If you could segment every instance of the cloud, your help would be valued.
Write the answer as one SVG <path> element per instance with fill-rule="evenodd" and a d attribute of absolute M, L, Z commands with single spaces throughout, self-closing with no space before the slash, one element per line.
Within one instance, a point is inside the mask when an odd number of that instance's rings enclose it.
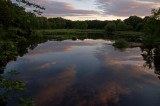
<path fill-rule="evenodd" d="M 56 103 L 57 103 L 61 102 L 64 96 L 64 94 L 67 90 L 67 89 L 71 87 L 74 82 L 75 75 L 76 73 L 76 69 L 75 71 L 76 66 L 74 65 L 70 66 L 72 67 L 66 68 L 65 68 L 61 71 L 56 71 L 56 76 L 52 75 L 49 75 L 45 80 L 41 82 L 36 82 L 38 83 L 37 85 L 42 87 L 37 90 L 38 91 L 36 95 L 35 94 L 36 99 L 35 100 L 38 106 L 45 106 L 49 105 L 54 99 Z"/>
<path fill-rule="evenodd" d="M 36 56 L 47 55 L 55 53 L 66 52 L 73 51 L 71 50 L 75 47 L 73 45 L 59 46 L 61 47 L 57 46 L 53 46 L 45 45 L 40 46 L 42 47 L 37 47 L 35 50 L 31 51 L 30 52 L 30 53 L 25 56 Z"/>
<path fill-rule="evenodd" d="M 109 15 L 120 16 L 124 17 L 134 15 L 143 16 L 150 15 L 151 8 L 153 8 L 160 2 L 157 0 L 152 1 L 150 0 L 142 0 L 138 1 L 138 0 L 137 1 L 133 0 L 128 1 L 126 0 L 97 0 L 96 3 L 96 4 L 98 7 L 98 9 L 102 10 L 102 14 Z"/>
<path fill-rule="evenodd" d="M 46 44 L 42 44 L 37 47 L 37 50 L 41 48 L 46 52 L 46 48 L 52 49 L 48 47 L 56 47 L 60 48 L 64 45 L 68 46 L 69 45 L 79 46 L 84 45 L 82 50 L 76 52 L 80 54 L 83 54 L 83 58 L 76 58 L 80 56 L 74 55 L 76 53 L 72 51 L 72 58 L 65 58 L 69 55 L 65 55 L 65 57 L 61 56 L 57 59 L 57 54 L 49 56 L 48 58 L 38 58 L 34 63 L 30 63 L 26 60 L 22 60 L 24 57 L 17 60 L 18 63 L 12 66 L 16 67 L 20 67 L 23 73 L 19 75 L 19 79 L 24 80 L 27 88 L 29 88 L 26 96 L 32 97 L 37 105 L 40 106 L 56 105 L 63 106 L 64 104 L 68 106 L 72 105 L 77 106 L 107 105 L 111 104 L 116 105 L 125 103 L 127 105 L 136 105 L 137 102 L 132 102 L 141 100 L 140 104 L 145 106 L 149 103 L 156 104 L 159 99 L 159 96 L 154 96 L 159 94 L 159 88 L 160 86 L 159 81 L 152 72 L 142 66 L 143 63 L 136 63 L 139 62 L 144 62 L 142 57 L 140 55 L 141 53 L 140 48 L 128 48 L 123 52 L 115 51 L 111 45 L 106 45 L 111 42 L 109 42 L 98 40 L 98 44 L 94 41 L 90 40 L 85 40 L 83 43 L 79 41 L 73 42 L 69 41 L 57 42 L 46 42 Z M 36 64 L 40 64 L 39 66 L 43 69 L 38 71 L 33 71 L 29 68 L 34 68 Z M 96 48 L 92 49 L 88 49 L 85 45 L 94 45 L 94 43 Z M 56 61 L 63 58 L 64 64 L 60 64 Z M 62 49 L 53 48 L 53 52 L 54 51 Z M 45 69 L 47 66 L 52 68 Z M 51 66 L 57 62 L 57 64 L 51 67 Z M 93 61 L 97 62 L 90 62 L 89 60 Z M 91 59 L 90 56 L 94 56 Z M 150 92 L 154 90 L 156 92 Z M 87 58 L 84 57 L 87 56 Z"/>
<path fill-rule="evenodd" d="M 66 41 L 62 42 L 54 41 L 56 42 L 48 42 L 44 44 L 42 44 L 37 47 L 33 50 L 30 50 L 28 54 L 25 55 L 25 57 L 35 56 L 39 56 L 52 54 L 57 53 L 69 52 L 73 50 L 75 47 L 76 46 L 90 46 L 93 44 L 81 42 L 73 42 L 71 43 Z"/>
<path fill-rule="evenodd" d="M 45 63 L 35 68 L 37 70 L 46 68 L 52 66 L 50 65 L 55 65 L 57 63 L 55 62 L 47 62 L 49 63 Z"/>
<path fill-rule="evenodd" d="M 56 1 L 46 0 L 35 0 L 34 3 L 38 4 L 45 7 L 46 9 L 44 10 L 42 15 L 46 16 L 47 17 L 53 17 L 68 16 L 83 16 L 94 14 L 98 14 L 98 12 L 93 10 L 88 10 L 76 9 L 75 6 L 74 8 L 72 4 L 65 2 Z M 33 2 L 32 0 L 31 2 Z"/>
<path fill-rule="evenodd" d="M 124 19 L 129 16 L 133 15 L 142 16 L 151 15 L 151 9 L 154 8 L 159 8 L 160 6 L 160 1 L 158 0 L 88 0 L 90 1 L 82 0 L 73 0 L 69 1 L 59 0 L 28 0 L 30 1 L 45 7 L 47 9 L 41 12 L 43 12 L 42 16 L 49 17 L 61 17 L 73 20 L 93 20 L 97 19 L 102 20 Z M 29 11 L 33 9 L 31 7 L 27 7 L 28 12 Z M 12 0 L 12 2 L 15 2 L 15 0 Z M 83 6 L 78 6 L 81 5 Z M 79 8 L 81 9 L 76 9 Z"/>
<path fill-rule="evenodd" d="M 140 0 L 139 1 L 147 2 L 158 3 L 156 2 L 160 3 L 160 1 L 158 0 Z"/>

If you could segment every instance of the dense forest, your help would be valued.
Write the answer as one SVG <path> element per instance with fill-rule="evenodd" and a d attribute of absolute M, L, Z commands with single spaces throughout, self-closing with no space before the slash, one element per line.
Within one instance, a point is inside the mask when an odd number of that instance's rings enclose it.
<path fill-rule="evenodd" d="M 118 31 L 141 31 L 145 29 L 146 25 L 147 22 L 154 23 L 153 20 L 154 19 L 158 21 L 158 18 L 159 10 L 152 10 L 152 12 L 153 16 L 147 16 L 143 18 L 136 16 L 131 16 L 128 18 L 124 20 L 117 19 L 117 20 L 110 21 L 106 20 L 105 21 L 95 20 L 77 21 L 73 21 L 61 18 L 62 17 L 54 18 L 48 18 L 40 16 L 38 15 L 37 17 L 37 10 L 36 10 L 33 12 L 25 12 L 25 8 L 22 7 L 17 4 L 13 4 L 13 3 L 9 1 L 1 0 L 1 14 L 3 14 L 0 18 L 0 24 L 2 28 L 0 29 L 3 30 L 8 29 L 12 27 L 12 29 L 15 28 L 20 28 L 14 30 L 20 31 L 20 29 L 24 29 L 29 31 L 26 31 L 29 33 L 31 29 L 104 29 L 105 26 L 110 23 L 115 24 L 117 32 Z M 41 9 L 44 9 L 42 6 Z M 31 5 L 30 3 L 29 5 Z M 41 13 L 38 13 L 39 14 Z"/>
<path fill-rule="evenodd" d="M 121 19 L 110 21 L 108 20 L 104 21 L 96 20 L 76 21 L 68 20 L 60 17 L 56 18 L 48 18 L 40 16 L 41 12 L 40 10 L 45 9 L 45 8 L 25 0 L 17 0 L 15 1 L 20 2 L 29 6 L 31 6 L 35 8 L 36 9 L 30 12 L 26 12 L 24 7 L 12 2 L 9 0 L 0 0 L 0 72 L 3 73 L 6 64 L 11 60 L 13 60 L 17 58 L 17 56 L 22 56 L 27 53 L 28 48 L 33 49 L 34 49 L 39 42 L 43 42 L 47 41 L 48 38 L 45 36 L 43 36 L 35 31 L 36 30 L 41 30 L 48 29 L 52 30 L 59 29 L 102 29 L 107 30 L 105 31 L 111 33 L 114 31 L 130 31 L 141 32 L 143 33 L 142 42 L 145 46 L 144 45 L 143 50 L 146 50 L 147 47 L 151 48 L 147 51 L 152 52 L 153 47 L 158 49 L 154 49 L 154 52 L 159 55 L 156 55 L 159 57 L 155 57 L 156 61 L 156 66 L 159 61 L 160 49 L 160 9 L 155 9 L 151 10 L 152 14 L 151 16 L 147 16 L 143 18 L 136 16 L 131 16 L 128 18 L 124 20 L 119 20 Z M 7 82 L 7 85 L 3 77 L 1 75 L 0 79 L 1 83 L 3 82 L 4 84 L 0 86 L 0 88 L 4 88 L 11 90 L 21 90 L 20 88 L 22 87 L 22 83 L 16 83 L 17 85 L 17 89 L 15 86 L 13 87 L 14 82 Z M 6 101 L 7 97 L 3 95 L 0 95 L 0 101 Z M 148 61 L 150 61 L 146 59 L 150 59 L 150 58 L 143 57 Z"/>

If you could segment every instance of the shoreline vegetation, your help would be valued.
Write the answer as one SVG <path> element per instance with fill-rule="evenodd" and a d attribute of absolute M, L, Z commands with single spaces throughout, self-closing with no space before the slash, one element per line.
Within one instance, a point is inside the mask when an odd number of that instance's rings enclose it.
<path fill-rule="evenodd" d="M 152 16 L 147 16 L 143 18 L 136 16 L 131 16 L 123 21 L 119 19 L 111 21 L 107 20 L 103 21 L 97 20 L 73 21 L 61 18 L 60 17 L 56 18 L 48 18 L 39 16 L 42 12 L 39 10 L 44 10 L 45 8 L 30 2 L 26 0 L 16 0 L 17 4 L 13 3 L 9 0 L 0 0 L 0 59 L 0 85 L 1 83 L 0 90 L 0 105 L 7 105 L 8 100 L 11 94 L 7 91 L 22 90 L 18 88 L 23 88 L 23 83 L 19 82 L 16 89 L 13 85 L 15 82 L 12 80 L 4 78 L 3 75 L 6 65 L 9 61 L 16 60 L 18 56 L 22 56 L 28 53 L 28 49 L 32 50 L 40 43 L 45 42 L 48 40 L 56 40 L 60 41 L 68 39 L 76 40 L 77 38 L 82 40 L 90 38 L 91 39 L 110 39 L 117 40 L 113 46 L 123 48 L 130 47 L 131 43 L 127 45 L 127 42 L 132 42 L 132 46 L 138 45 L 133 43 L 134 42 L 142 43 L 142 52 L 144 51 L 148 52 L 149 56 L 155 58 L 147 58 L 146 55 L 143 55 L 144 59 L 149 68 L 153 68 L 149 64 L 155 64 L 159 71 L 160 49 L 160 9 L 152 9 Z M 26 99 L 21 98 L 20 100 L 21 104 L 31 104 L 28 106 L 35 106 L 31 99 Z M 28 6 L 33 6 L 31 7 L 36 9 L 26 13 L 24 6 L 18 5 L 20 3 Z M 148 63 L 148 59 L 154 59 L 152 63 Z M 17 73 L 14 69 L 11 74 L 15 74 Z M 7 94 L 3 92 L 4 88 L 7 92 Z"/>
<path fill-rule="evenodd" d="M 142 32 L 128 31 L 115 31 L 114 33 L 110 34 L 105 34 L 107 33 L 103 30 L 91 29 L 56 29 L 54 30 L 36 30 L 35 29 L 36 33 L 41 34 L 39 35 L 49 38 L 47 39 L 57 40 L 55 41 L 60 41 L 70 39 L 75 40 L 80 39 L 78 40 L 91 39 L 104 39 L 117 40 L 117 41 L 122 39 L 126 42 L 127 42 L 129 46 L 124 46 L 125 48 L 130 47 L 137 47 L 142 45 L 141 42 L 142 44 L 142 39 L 144 35 Z M 116 46 L 114 47 L 118 47 L 120 46 Z M 97 36 L 98 35 L 100 36 Z"/>
<path fill-rule="evenodd" d="M 99 30 L 101 29 L 57 29 L 49 30 L 51 29 L 45 30 L 47 29 L 43 29 L 39 30 L 35 30 L 36 33 L 42 36 L 50 36 L 48 37 L 57 36 L 61 36 L 66 35 L 70 36 L 73 35 L 75 36 L 87 34 L 93 34 L 94 37 L 94 34 L 99 34 L 110 37 L 117 39 L 115 38 L 129 38 L 127 39 L 132 38 L 139 38 L 143 36 L 144 35 L 143 32 L 129 31 L 116 31 L 111 34 L 106 34 L 106 33 L 103 29 Z"/>

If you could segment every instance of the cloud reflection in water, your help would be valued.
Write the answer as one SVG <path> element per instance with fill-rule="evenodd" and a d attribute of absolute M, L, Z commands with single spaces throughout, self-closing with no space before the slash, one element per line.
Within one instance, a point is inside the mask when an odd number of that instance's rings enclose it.
<path fill-rule="evenodd" d="M 127 49 L 123 52 L 117 51 L 112 46 L 107 43 L 108 41 L 110 44 L 110 41 L 101 40 L 97 42 L 91 40 L 79 41 L 71 41 L 69 40 L 61 42 L 50 41 L 40 45 L 32 51 L 31 51 L 23 57 L 20 57 L 16 62 L 12 62 L 8 64 L 7 69 L 15 68 L 23 72 L 17 77 L 25 81 L 28 89 L 28 93 L 26 93 L 26 96 L 33 97 L 35 101 L 38 106 L 45 106 L 49 105 L 60 106 L 69 106 L 76 105 L 74 106 L 91 105 L 100 105 L 104 106 L 111 105 L 135 105 L 137 104 L 145 106 L 152 104 L 156 106 L 160 103 L 160 101 L 158 101 L 160 92 L 160 83 L 153 72 L 143 67 L 143 59 L 140 54 L 141 54 L 140 48 L 133 48 Z M 33 59 L 35 61 L 30 61 Z"/>

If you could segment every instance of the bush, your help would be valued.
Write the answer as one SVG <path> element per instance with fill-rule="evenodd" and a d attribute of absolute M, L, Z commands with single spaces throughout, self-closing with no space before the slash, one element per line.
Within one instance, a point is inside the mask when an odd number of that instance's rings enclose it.
<path fill-rule="evenodd" d="M 121 22 L 117 24 L 117 31 L 125 31 L 127 29 L 127 25 L 123 22 Z"/>
<path fill-rule="evenodd" d="M 115 30 L 116 32 L 116 24 L 112 22 L 110 23 L 108 23 L 105 27 L 105 31 L 110 34 L 112 34 Z"/>
<path fill-rule="evenodd" d="M 125 48 L 129 47 L 128 43 L 124 40 L 120 40 L 116 41 L 113 45 L 114 47 L 119 48 Z"/>
<path fill-rule="evenodd" d="M 0 52 L 1 50 L 0 55 L 0 62 L 5 62 L 9 60 L 15 59 L 17 56 L 17 46 L 15 42 L 9 41 L 0 41 Z"/>
<path fill-rule="evenodd" d="M 72 37 L 72 40 L 77 40 L 77 37 Z"/>

